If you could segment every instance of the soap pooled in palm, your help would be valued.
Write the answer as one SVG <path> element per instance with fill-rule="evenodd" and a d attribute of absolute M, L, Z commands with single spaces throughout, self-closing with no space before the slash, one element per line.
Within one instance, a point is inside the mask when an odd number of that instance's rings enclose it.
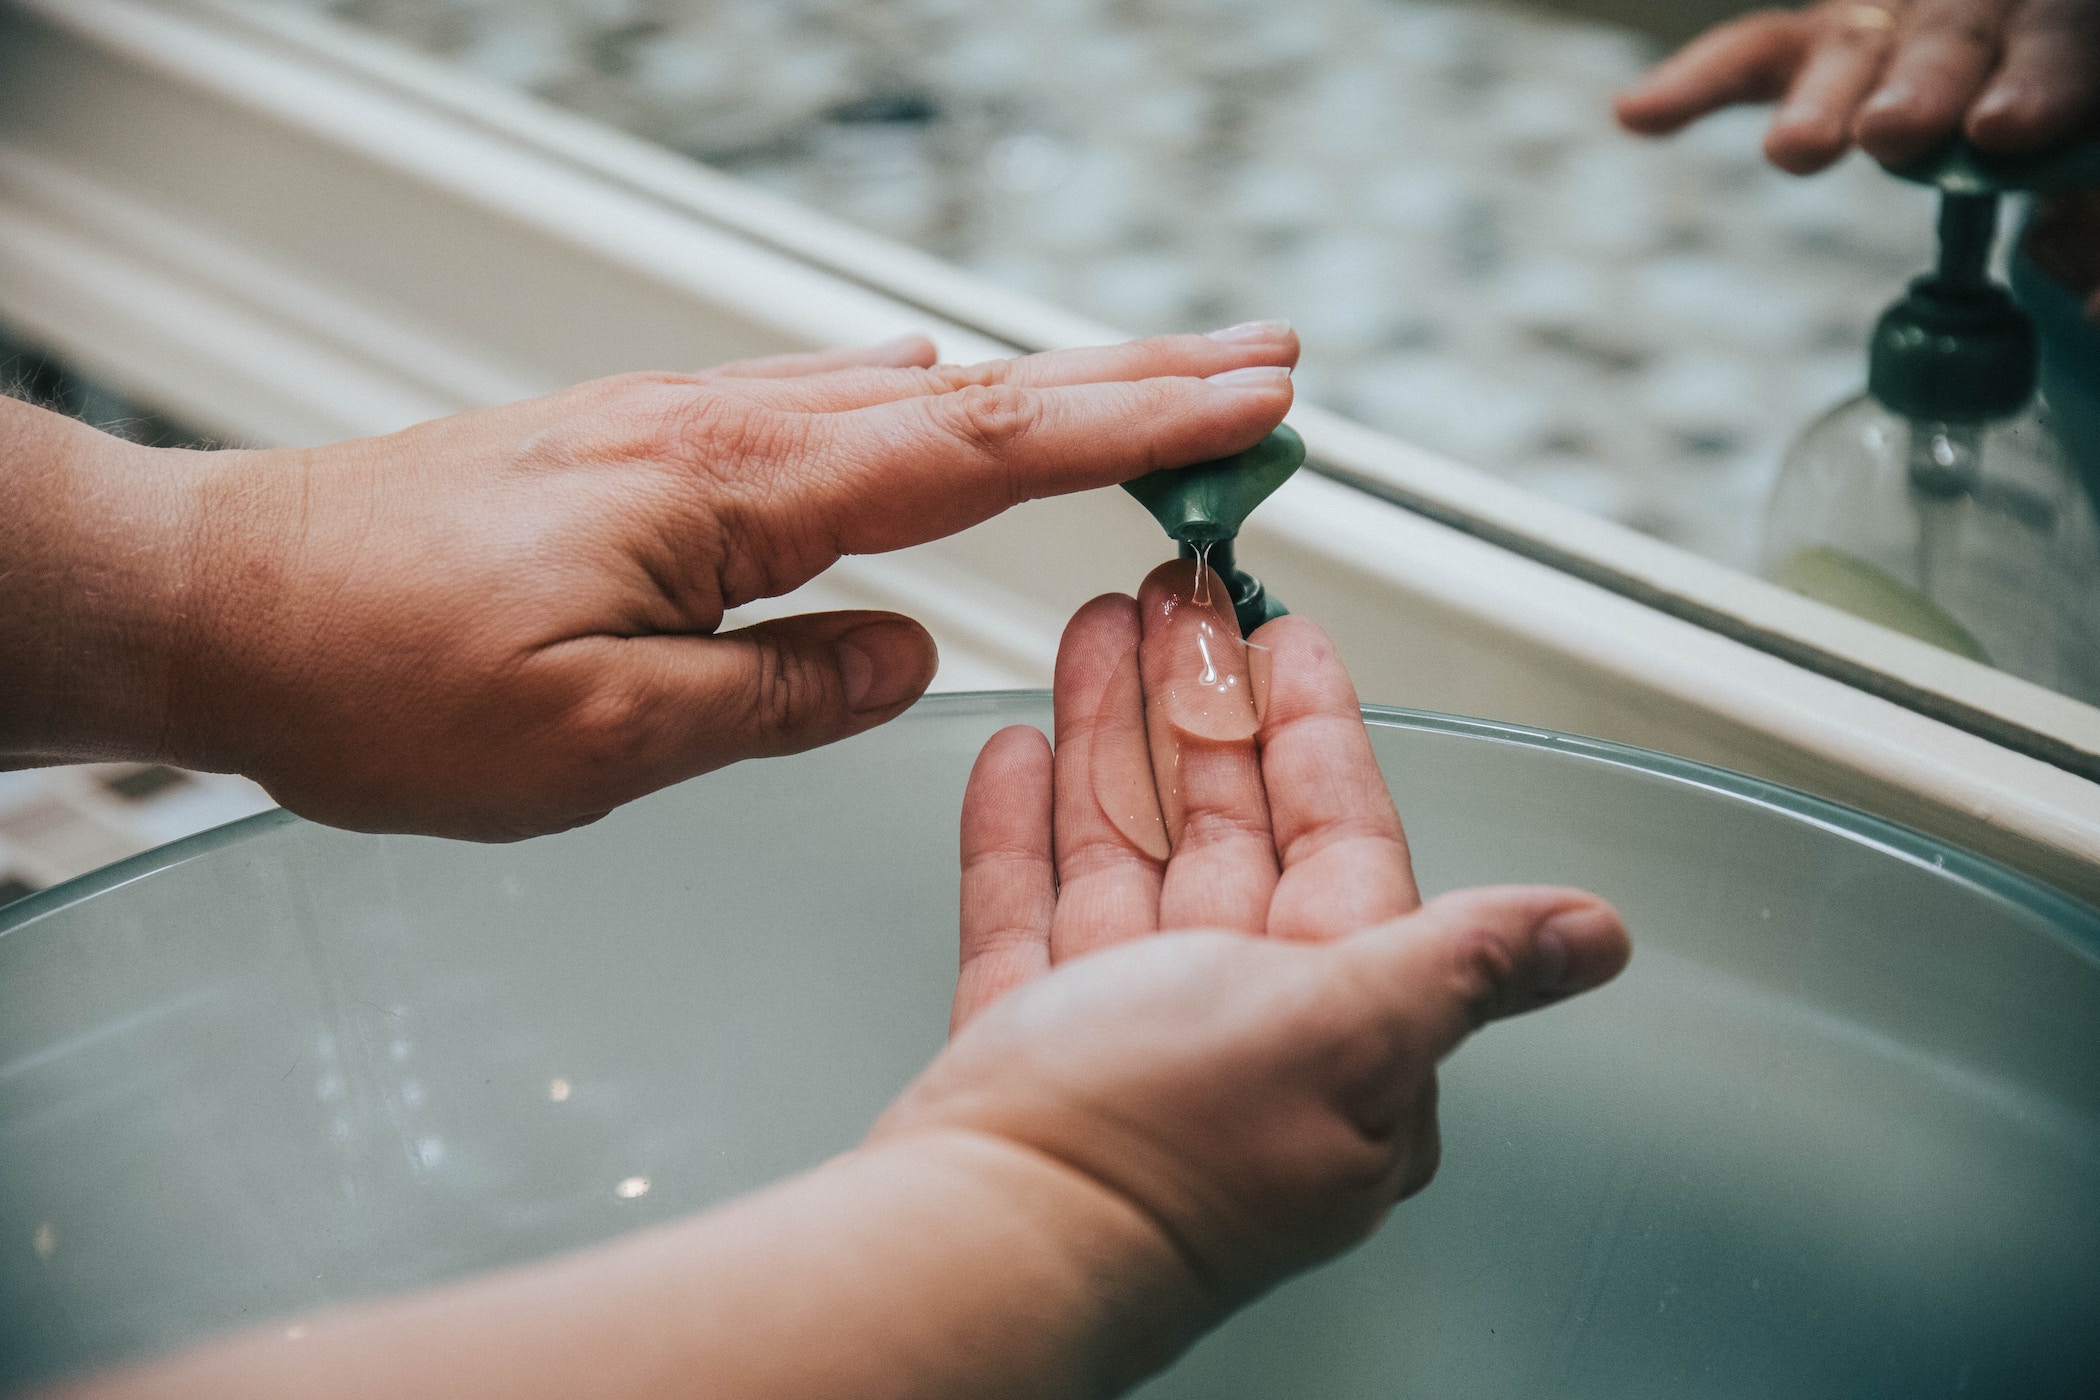
<path fill-rule="evenodd" d="M 1242 642 L 1228 593 L 1218 575 L 1190 560 L 1173 560 L 1153 570 L 1137 595 L 1142 629 L 1140 647 L 1118 667 L 1103 696 L 1092 740 L 1093 787 L 1098 801 L 1116 829 L 1147 855 L 1164 861 L 1181 839 L 1191 764 L 1227 755 L 1233 750 L 1251 751 L 1267 697 L 1266 652 Z"/>

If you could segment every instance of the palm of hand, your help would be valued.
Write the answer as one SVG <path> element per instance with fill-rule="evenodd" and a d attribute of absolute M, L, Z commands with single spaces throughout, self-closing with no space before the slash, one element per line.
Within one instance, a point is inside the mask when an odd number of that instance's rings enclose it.
<path fill-rule="evenodd" d="M 1035 730 L 1013 729 L 995 737 L 978 762 L 964 810 L 964 932 L 954 1023 L 959 1026 L 1009 988 L 1085 953 L 1165 929 L 1208 928 L 1301 941 L 1326 941 L 1409 912 L 1419 905 L 1402 824 L 1370 749 L 1352 685 L 1323 632 L 1301 619 L 1279 619 L 1251 638 L 1269 649 L 1273 682 L 1259 734 L 1244 741 L 1181 740 L 1188 809 L 1180 841 L 1164 863 L 1146 854 L 1113 824 L 1094 795 L 1106 724 L 1143 728 L 1139 717 L 1105 715 L 1102 705 L 1118 666 L 1140 645 L 1140 602 L 1117 594 L 1090 603 L 1075 616 L 1060 647 L 1055 688 L 1056 755 Z"/>
<path fill-rule="evenodd" d="M 962 968 L 954 1006 L 955 1042 L 878 1123 L 875 1139 L 961 1127 L 1025 1145 L 1101 1184 L 1152 1219 L 1209 1298 L 1228 1309 L 1282 1276 L 1360 1240 L 1394 1202 L 1425 1184 L 1438 1164 L 1435 1064 L 1479 1024 L 1606 981 L 1626 960 L 1624 934 L 1609 906 L 1577 891 L 1529 888 L 1466 892 L 1420 908 L 1401 823 L 1375 761 L 1350 682 L 1324 633 L 1304 619 L 1282 618 L 1255 634 L 1274 659 L 1266 709 L 1253 739 L 1190 745 L 1181 757 L 1186 816 L 1169 859 L 1156 860 L 1117 827 L 1096 797 L 1096 763 L 1134 760 L 1126 747 L 1099 743 L 1119 723 L 1111 681 L 1141 634 L 1139 601 L 1112 595 L 1084 607 L 1067 630 L 1057 668 L 1055 754 L 1034 729 L 1007 729 L 988 742 L 973 773 L 963 812 Z"/>

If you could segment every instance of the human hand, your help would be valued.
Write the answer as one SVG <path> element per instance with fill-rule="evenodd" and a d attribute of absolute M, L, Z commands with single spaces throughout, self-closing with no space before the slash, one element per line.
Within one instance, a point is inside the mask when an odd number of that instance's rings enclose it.
<path fill-rule="evenodd" d="M 1614 975 L 1628 954 L 1617 916 L 1593 896 L 1557 889 L 1472 890 L 1418 907 L 1404 842 L 1345 673 L 1318 627 L 1287 617 L 1256 634 L 1275 661 L 1258 727 L 1229 722 L 1245 692 L 1201 696 L 1176 731 L 1209 735 L 1180 754 L 1178 840 L 1161 860 L 1141 825 L 1100 808 L 1097 759 L 1152 769 L 1119 677 L 1141 630 L 1137 602 L 1107 597 L 1082 608 L 1060 648 L 1055 760 L 1033 730 L 1006 730 L 985 747 L 965 801 L 961 1033 L 856 1148 L 799 1177 L 701 1214 L 526 1267 L 300 1318 L 291 1348 L 283 1319 L 184 1356 L 89 1381 L 68 1400 L 399 1395 L 670 1397 L 1103 1397 L 1134 1385 L 1266 1285 L 1357 1240 L 1436 1166 L 1435 1063 L 1480 1023 L 1590 988 Z M 1148 677 L 1188 650 L 1187 565 L 1160 570 L 1141 591 Z M 1179 918 L 1214 925 L 1209 931 L 1155 933 Z"/>
<path fill-rule="evenodd" d="M 1809 174 L 1834 162 L 1855 142 L 1883 164 L 1902 165 L 1960 132 L 1984 150 L 2034 149 L 2076 135 L 2100 113 L 2100 0 L 1826 0 L 1803 9 L 1762 11 L 1714 28 L 1654 69 L 1617 99 L 1616 114 L 1625 127 L 1644 134 L 1666 134 L 1728 104 L 1780 100 L 1764 144 L 1769 160 L 1792 173 Z"/>
<path fill-rule="evenodd" d="M 1323 632 L 1304 619 L 1280 619 L 1257 633 L 1280 680 L 1257 735 L 1251 697 L 1243 697 L 1244 719 L 1224 740 L 1147 733 L 1138 662 L 1141 641 L 1158 718 L 1158 667 L 1170 663 L 1176 637 L 1162 624 L 1168 607 L 1201 612 L 1224 640 L 1215 662 L 1230 675 L 1239 649 L 1237 622 L 1213 573 L 1209 608 L 1192 609 L 1193 567 L 1180 561 L 1154 570 L 1137 597 L 1099 597 L 1076 613 L 1061 642 L 1054 681 L 1056 753 L 1032 727 L 1009 728 L 986 744 L 966 794 L 962 823 L 964 935 L 953 1021 L 958 1028 L 1002 993 L 1075 956 L 1167 928 L 1218 928 L 1290 939 L 1332 938 L 1407 912 L 1419 905 L 1400 819 L 1371 754 L 1352 684 Z M 1156 790 L 1150 753 L 1173 744 L 1183 763 L 1172 859 L 1163 828 L 1133 840 L 1105 810 L 1096 790 L 1123 780 L 1147 798 Z"/>
<path fill-rule="evenodd" d="M 1139 605 L 1113 596 L 1090 603 L 1069 626 L 1058 663 L 1055 756 L 1033 729 L 1002 730 L 981 754 L 965 799 L 961 974 L 952 1044 L 879 1121 L 869 1141 L 878 1148 L 958 1129 L 1019 1145 L 1088 1179 L 1151 1221 L 1209 1303 L 1208 1322 L 1282 1278 L 1362 1239 L 1394 1203 L 1427 1183 L 1438 1162 L 1435 1065 L 1484 1021 L 1538 1007 L 1608 981 L 1628 958 L 1626 937 L 1614 911 L 1593 896 L 1561 888 L 1468 890 L 1419 907 L 1404 838 L 1343 668 L 1321 629 L 1299 617 L 1276 620 L 1255 633 L 1273 661 L 1266 706 L 1253 739 L 1194 745 L 1183 757 L 1186 822 L 1168 860 L 1149 855 L 1102 808 L 1092 767 L 1104 734 L 1119 724 L 1114 677 L 1139 639 Z M 1160 573 L 1141 598 L 1153 617 Z"/>
<path fill-rule="evenodd" d="M 65 578 L 96 575 L 104 556 L 151 574 L 105 588 L 129 613 L 115 631 L 134 649 L 149 638 L 159 660 L 130 685 L 60 675 L 45 689 L 136 694 L 129 713 L 76 720 L 64 704 L 27 723 L 0 702 L 0 750 L 54 757 L 148 757 L 253 776 L 292 811 L 341 826 L 505 840 L 580 824 L 652 789 L 742 758 L 814 747 L 882 723 L 910 705 L 933 676 L 935 651 L 923 629 L 896 614 L 857 612 L 783 618 L 715 635 L 725 609 L 794 589 L 845 554 L 890 551 L 960 530 L 1029 498 L 1107 485 L 1156 468 L 1226 455 L 1255 443 L 1288 409 L 1297 342 L 1286 326 L 1262 323 L 1213 337 L 1177 336 L 972 366 L 930 368 L 932 346 L 918 337 L 866 352 L 786 357 L 693 374 L 630 374 L 364 441 L 309 451 L 155 453 L 102 439 L 123 460 L 85 483 L 61 475 L 43 498 L 62 519 L 0 543 L 74 606 Z M 67 623 L 43 646 L 77 672 L 98 656 Z M 89 568 L 47 540 L 92 536 Z M 154 505 L 89 512 L 71 503 L 115 497 Z M 17 675 L 46 675 L 38 643 L 15 641 L 32 662 Z"/>

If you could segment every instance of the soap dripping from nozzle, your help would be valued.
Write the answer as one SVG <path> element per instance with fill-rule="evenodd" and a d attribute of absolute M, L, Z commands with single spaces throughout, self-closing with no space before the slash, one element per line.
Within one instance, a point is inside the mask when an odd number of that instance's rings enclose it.
<path fill-rule="evenodd" d="M 1185 758 L 1196 745 L 1220 749 L 1251 747 L 1266 709 L 1271 674 L 1269 649 L 1243 640 L 1223 581 L 1199 560 L 1174 559 L 1152 570 L 1138 591 L 1141 642 L 1115 669 L 1098 705 L 1090 745 L 1090 785 L 1105 817 L 1132 845 L 1153 859 L 1165 860 L 1180 840 L 1185 811 L 1182 776 Z"/>
<path fill-rule="evenodd" d="M 1184 758 L 1198 746 L 1251 749 L 1266 704 L 1269 671 L 1267 649 L 1243 643 L 1224 585 L 1211 570 L 1175 559 L 1152 571 L 1139 591 L 1141 642 L 1113 673 L 1097 712 L 1090 752 L 1091 783 L 1097 801 L 1113 826 L 1138 849 L 1155 859 L 1165 859 L 1180 839 L 1185 811 L 1182 777 Z"/>
<path fill-rule="evenodd" d="M 1237 742 L 1252 739 L 1260 721 L 1249 664 L 1250 651 L 1243 641 L 1222 580 L 1210 569 L 1176 559 L 1154 569 L 1141 586 L 1138 599 L 1141 619 L 1140 670 L 1149 729 L 1155 716 L 1181 735 L 1217 742 Z"/>

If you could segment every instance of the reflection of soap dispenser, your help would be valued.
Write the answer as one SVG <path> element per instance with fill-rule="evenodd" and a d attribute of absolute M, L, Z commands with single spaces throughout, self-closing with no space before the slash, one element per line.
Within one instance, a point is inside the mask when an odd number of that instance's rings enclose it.
<path fill-rule="evenodd" d="M 1766 576 L 1801 593 L 2081 699 L 2100 702 L 2100 533 L 2093 505 L 2035 393 L 2037 354 L 2034 326 L 1988 273 L 2000 192 L 2095 182 L 2100 146 L 2025 158 L 1991 157 L 1958 143 L 1897 174 L 1941 189 L 1939 264 L 1884 313 L 1872 336 L 1868 392 L 1839 405 L 1809 426 L 1788 451 L 1767 512 L 1763 557 Z"/>

